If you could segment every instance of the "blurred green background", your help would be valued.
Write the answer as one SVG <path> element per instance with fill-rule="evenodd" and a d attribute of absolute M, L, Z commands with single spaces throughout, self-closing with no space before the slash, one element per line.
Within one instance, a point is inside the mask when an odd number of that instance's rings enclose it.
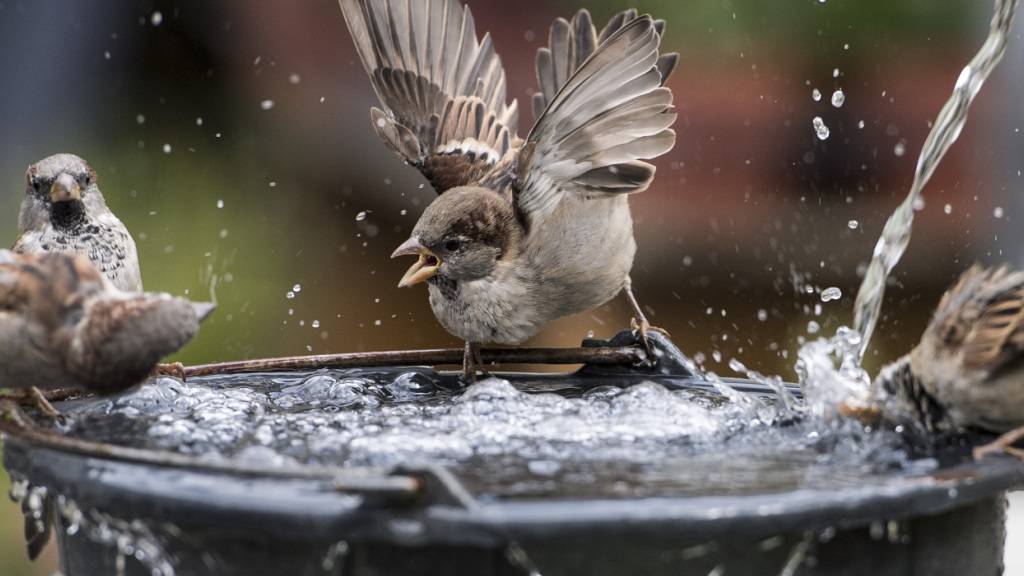
<path fill-rule="evenodd" d="M 26 165 L 55 152 L 74 152 L 92 162 L 108 202 L 137 237 L 146 288 L 217 300 L 220 309 L 180 359 L 188 363 L 279 355 L 459 345 L 433 320 L 424 291 L 395 288 L 405 264 L 387 259 L 433 196 L 418 173 L 391 155 L 372 133 L 367 112 L 374 99 L 334 0 L 117 1 L 0 0 L 0 222 L 0 244 L 14 243 Z M 731 356 L 760 371 L 793 378 L 793 355 L 800 341 L 849 322 L 853 294 L 882 224 L 909 186 L 918 150 L 931 121 L 986 32 L 991 5 L 977 0 L 799 0 L 782 4 L 755 0 L 640 0 L 471 2 L 479 31 L 491 30 L 509 73 L 510 95 L 527 105 L 533 89 L 533 53 L 545 42 L 550 21 L 587 5 L 599 22 L 632 4 L 669 21 L 665 44 L 682 55 L 672 83 L 680 115 L 676 150 L 658 161 L 659 176 L 652 190 L 633 199 L 639 245 L 633 282 L 654 323 L 669 330 L 684 350 L 707 356 L 706 368 L 725 374 Z M 1020 255 L 1019 196 L 1024 108 L 1024 42 L 1015 36 L 1007 59 L 981 94 L 966 130 L 930 185 L 908 255 L 893 278 L 870 366 L 904 353 L 918 334 L 939 293 L 973 260 L 1018 262 Z M 554 322 L 534 344 L 573 346 L 589 332 L 607 336 L 628 325 L 628 307 L 616 300 L 598 310 Z M 55 568 L 54 550 L 34 566 L 25 562 L 17 509 L 4 503 L 0 508 L 0 572 L 5 575 L 50 574 Z M 844 299 L 822 305 L 804 286 L 842 288 Z M 819 142 L 810 126 L 817 115 L 831 128 L 829 140 Z M 847 96 L 841 109 L 828 103 L 837 88 Z M 523 106 L 520 135 L 529 129 L 529 106 Z"/>

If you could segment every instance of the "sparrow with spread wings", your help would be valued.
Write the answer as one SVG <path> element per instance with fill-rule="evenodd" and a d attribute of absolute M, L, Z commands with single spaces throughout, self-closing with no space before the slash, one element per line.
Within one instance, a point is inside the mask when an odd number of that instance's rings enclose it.
<path fill-rule="evenodd" d="M 632 307 L 643 342 L 650 327 L 631 290 L 630 273 L 636 249 L 628 196 L 648 189 L 656 168 L 645 161 L 669 152 L 675 143 L 673 95 L 664 85 L 679 56 L 659 53 L 664 22 L 631 10 L 618 14 L 598 33 L 587 10 L 580 10 L 570 22 L 559 18 L 550 29 L 549 46 L 538 50 L 536 64 L 539 89 L 533 96 L 534 125 L 523 140 L 517 136 L 518 110 L 516 101 L 506 102 L 506 76 L 488 33 L 478 39 L 471 11 L 458 0 L 339 0 L 359 54 L 383 109 L 371 109 L 372 126 L 387 146 L 423 173 L 439 194 L 420 217 L 409 238 L 392 255 L 418 257 L 398 286 L 427 283 L 432 311 L 445 329 L 466 342 L 464 370 L 468 379 L 475 378 L 481 343 L 518 344 L 536 335 L 550 320 L 598 307 L 623 292 Z"/>

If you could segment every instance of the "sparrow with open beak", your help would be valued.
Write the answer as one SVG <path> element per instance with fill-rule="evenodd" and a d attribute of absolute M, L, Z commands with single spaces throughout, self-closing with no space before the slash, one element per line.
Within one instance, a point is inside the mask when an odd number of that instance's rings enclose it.
<path fill-rule="evenodd" d="M 139 384 L 151 374 L 161 358 L 180 349 L 197 333 L 199 325 L 213 310 L 213 304 L 197 303 L 163 294 L 127 293 L 118 289 L 83 256 L 62 254 L 20 255 L 0 249 L 0 353 L 0 389 L 40 389 L 79 388 L 98 393 L 114 393 Z"/>
<path fill-rule="evenodd" d="M 535 123 L 524 141 L 517 137 L 518 111 L 516 102 L 506 103 L 506 76 L 488 34 L 478 41 L 471 11 L 458 0 L 339 0 L 358 52 L 384 109 L 372 108 L 371 119 L 378 136 L 407 162 L 421 171 L 440 195 L 425 209 L 410 237 L 392 256 L 417 256 L 399 286 L 427 283 L 432 310 L 445 329 L 467 342 L 464 368 L 469 378 L 475 377 L 481 343 L 518 344 L 538 333 L 550 320 L 597 307 L 624 291 L 633 308 L 644 342 L 649 324 L 631 292 L 630 273 L 636 248 L 628 196 L 648 188 L 656 169 L 644 161 L 667 153 L 675 143 L 673 96 L 663 84 L 676 64 L 677 54 L 659 54 L 664 22 L 631 10 L 616 15 L 600 33 L 583 9 L 570 22 L 558 18 L 550 29 L 550 45 L 537 52 L 538 91 L 532 98 Z"/>
<path fill-rule="evenodd" d="M 21 234 L 14 247 L 14 252 L 27 254 L 55 252 L 85 255 L 120 290 L 131 292 L 142 292 L 142 284 L 136 245 L 123 223 L 110 211 L 98 186 L 96 173 L 83 159 L 71 154 L 58 154 L 46 158 L 29 167 L 26 174 L 26 188 L 19 219 Z"/>
<path fill-rule="evenodd" d="M 1024 287 L 1024 272 L 1012 272 L 1006 267 L 984 269 L 976 265 L 967 270 L 941 300 L 919 343 L 909 354 L 882 370 L 874 385 L 876 395 L 882 398 L 884 413 L 909 413 L 931 431 L 951 431 L 967 428 L 975 428 L 1005 434 L 993 443 L 975 449 L 975 457 L 979 458 L 991 452 L 1005 451 L 1024 458 L 1024 450 L 1013 448 L 1012 444 L 1024 436 Z"/>

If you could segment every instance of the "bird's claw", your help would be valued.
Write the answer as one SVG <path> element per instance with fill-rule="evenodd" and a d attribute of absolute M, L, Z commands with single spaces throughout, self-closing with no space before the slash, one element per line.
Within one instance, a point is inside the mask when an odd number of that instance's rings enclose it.
<path fill-rule="evenodd" d="M 59 423 L 64 422 L 65 416 L 50 403 L 39 389 L 35 387 L 31 387 L 26 392 L 27 397 L 31 402 L 40 412 L 45 417 Z"/>
<path fill-rule="evenodd" d="M 1024 449 L 1016 448 L 1013 445 L 1024 437 L 1024 426 L 1006 433 L 989 443 L 981 446 L 975 447 L 972 452 L 974 460 L 980 460 L 992 454 L 1006 454 L 1024 461 Z"/>
<path fill-rule="evenodd" d="M 658 327 L 650 325 L 648 321 L 642 318 L 639 322 L 635 317 L 631 319 L 631 330 L 638 335 L 639 339 L 647 354 L 649 359 L 655 359 L 655 349 L 648 335 L 650 331 L 658 332 L 667 338 L 671 336 L 668 331 Z"/>
<path fill-rule="evenodd" d="M 173 362 L 175 363 L 158 364 L 154 370 L 154 376 L 168 376 L 176 378 L 182 381 L 186 381 L 186 374 L 184 365 L 180 362 Z"/>

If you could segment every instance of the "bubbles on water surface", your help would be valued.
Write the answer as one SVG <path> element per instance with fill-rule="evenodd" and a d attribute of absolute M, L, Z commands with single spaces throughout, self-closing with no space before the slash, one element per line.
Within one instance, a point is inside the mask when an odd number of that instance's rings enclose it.
<path fill-rule="evenodd" d="M 610 490 L 649 494 L 665 489 L 715 493 L 723 484 L 708 485 L 707 474 L 717 473 L 736 489 L 763 491 L 766 474 L 774 486 L 798 487 L 807 481 L 807 466 L 823 468 L 813 482 L 829 482 L 874 469 L 863 461 L 863 453 L 850 451 L 842 465 L 820 459 L 818 446 L 829 433 L 813 426 L 775 428 L 773 421 L 791 420 L 802 411 L 791 398 L 785 403 L 738 392 L 716 376 L 703 388 L 675 390 L 656 383 L 639 381 L 624 387 L 601 385 L 585 389 L 542 381 L 519 381 L 518 388 L 505 380 L 489 378 L 467 388 L 453 387 L 453 380 L 428 370 L 323 370 L 311 373 L 285 373 L 190 379 L 187 383 L 162 377 L 119 397 L 86 401 L 66 409 L 70 435 L 138 447 L 162 449 L 262 467 L 294 466 L 303 464 L 386 467 L 410 463 L 433 462 L 451 466 L 463 481 L 488 493 L 519 494 L 566 490 L 605 494 Z M 721 473 L 723 453 L 744 455 L 729 473 Z M 733 360 L 730 365 L 771 385 L 782 386 L 781 380 L 762 377 Z M 896 449 L 888 449 L 886 470 L 900 470 L 890 461 L 905 462 Z M 805 461 L 794 468 L 793 458 Z"/>

